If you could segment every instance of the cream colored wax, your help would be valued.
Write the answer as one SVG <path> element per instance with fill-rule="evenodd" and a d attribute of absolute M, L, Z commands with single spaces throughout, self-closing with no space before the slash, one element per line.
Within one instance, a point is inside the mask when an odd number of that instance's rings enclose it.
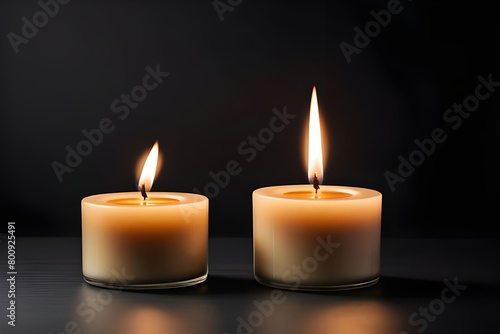
<path fill-rule="evenodd" d="M 204 196 L 195 194 L 154 192 L 149 193 L 146 202 L 137 192 L 93 195 L 85 198 L 81 201 L 82 217 L 82 267 L 85 280 L 94 285 L 122 285 L 132 288 L 172 287 L 196 284 L 206 279 L 208 270 L 207 262 L 208 242 L 208 199 Z"/>
<path fill-rule="evenodd" d="M 316 195 L 311 185 L 291 185 L 287 186 L 277 186 L 258 189 L 253 192 L 254 273 L 256 280 L 267 285 L 293 289 L 342 289 L 359 287 L 376 283 L 379 277 L 381 216 L 382 194 L 374 190 L 354 187 L 332 186 L 322 186 Z"/>

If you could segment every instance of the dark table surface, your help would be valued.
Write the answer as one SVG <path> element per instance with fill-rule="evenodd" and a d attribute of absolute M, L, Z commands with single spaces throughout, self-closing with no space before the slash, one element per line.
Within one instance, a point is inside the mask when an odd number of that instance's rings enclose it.
<path fill-rule="evenodd" d="M 500 333 L 500 301 L 500 248 L 498 240 L 463 239 L 459 240 L 425 239 L 382 239 L 381 278 L 378 284 L 364 289 L 334 292 L 303 292 L 282 290 L 279 305 L 271 302 L 270 296 L 274 289 L 258 284 L 252 277 L 252 239 L 232 238 L 210 238 L 209 259 L 209 276 L 206 282 L 192 287 L 166 290 L 133 291 L 111 290 L 90 286 L 81 279 L 81 242 L 79 238 L 17 238 L 16 251 L 16 327 L 8 326 L 8 297 L 6 236 L 2 235 L 1 247 L 5 263 L 0 288 L 2 316 L 1 333 L 101 333 L 140 334 L 241 333 L 326 333 L 355 334 L 388 333 Z"/>

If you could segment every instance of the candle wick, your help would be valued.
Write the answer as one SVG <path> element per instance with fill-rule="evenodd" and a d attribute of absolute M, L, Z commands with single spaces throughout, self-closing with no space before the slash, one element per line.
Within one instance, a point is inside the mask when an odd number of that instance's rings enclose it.
<path fill-rule="evenodd" d="M 142 195 L 144 200 L 146 200 L 148 196 L 147 195 L 145 187 L 145 183 L 144 185 L 143 183 L 140 189 L 141 191 L 141 195 Z"/>
<path fill-rule="evenodd" d="M 315 190 L 315 194 L 317 194 L 318 190 L 319 189 L 320 189 L 319 185 L 319 181 L 317 177 L 317 175 L 318 174 L 314 173 L 313 180 L 313 186 Z"/>

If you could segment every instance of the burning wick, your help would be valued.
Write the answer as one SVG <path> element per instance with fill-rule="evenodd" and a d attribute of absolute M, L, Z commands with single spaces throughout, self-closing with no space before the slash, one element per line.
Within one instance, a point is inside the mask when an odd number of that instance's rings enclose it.
<path fill-rule="evenodd" d="M 313 180 L 313 186 L 315 190 L 315 193 L 319 192 L 318 191 L 318 189 L 320 189 L 319 185 L 319 181 L 317 177 L 317 175 L 318 174 L 314 173 Z"/>
<path fill-rule="evenodd" d="M 141 187 L 141 195 L 142 195 L 144 200 L 146 200 L 148 196 L 147 195 L 145 187 L 145 185 L 144 183 Z"/>

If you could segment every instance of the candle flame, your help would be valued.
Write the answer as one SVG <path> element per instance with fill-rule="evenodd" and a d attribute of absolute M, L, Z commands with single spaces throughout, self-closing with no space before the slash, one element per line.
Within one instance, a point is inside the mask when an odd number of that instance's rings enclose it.
<path fill-rule="evenodd" d="M 159 151 L 159 145 L 157 140 L 153 146 L 144 164 L 139 180 L 138 185 L 139 190 L 144 186 L 145 191 L 149 192 L 151 190 L 156 173 L 158 163 Z"/>
<path fill-rule="evenodd" d="M 308 173 L 309 181 L 313 183 L 315 174 L 320 184 L 323 179 L 323 155 L 321 130 L 320 123 L 318 102 L 317 97 L 316 88 L 314 85 L 312 93 L 310 107 L 308 138 Z"/>

